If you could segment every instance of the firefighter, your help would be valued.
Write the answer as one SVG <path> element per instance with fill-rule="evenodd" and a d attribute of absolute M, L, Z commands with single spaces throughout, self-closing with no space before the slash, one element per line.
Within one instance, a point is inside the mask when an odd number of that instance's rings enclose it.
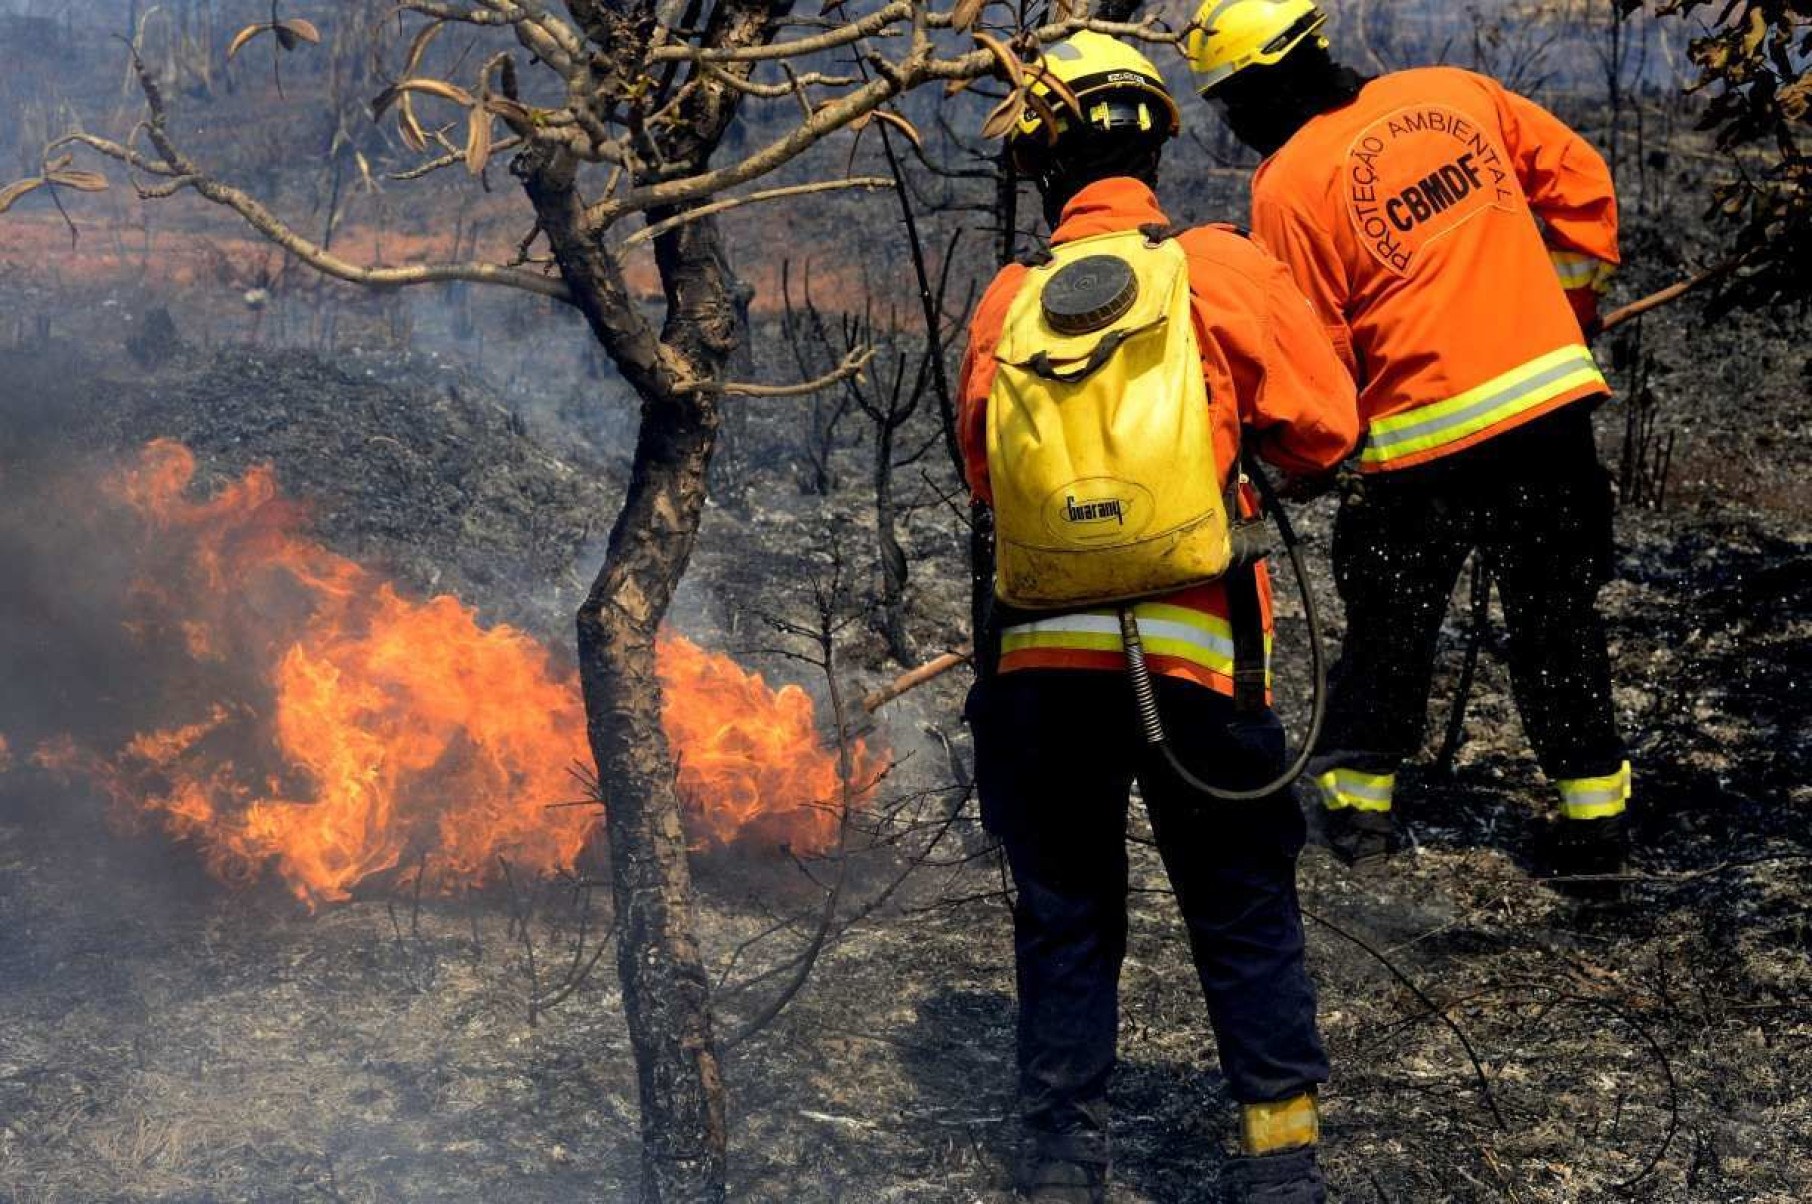
<path fill-rule="evenodd" d="M 1235 1200 L 1311 1204 L 1324 1198 L 1315 1158 L 1318 1088 L 1329 1072 L 1316 1021 L 1294 875 L 1305 820 L 1286 790 L 1247 804 L 1205 804 L 1144 756 L 1114 608 L 1028 611 L 996 607 L 997 669 L 986 666 L 968 704 L 984 822 L 1002 842 L 1017 889 L 1014 917 L 1021 1110 L 1027 1145 L 1019 1186 L 1034 1201 L 1103 1201 L 1108 1168 L 1106 1088 L 1115 1059 L 1118 977 L 1127 942 L 1125 824 L 1135 777 L 1184 920 L 1230 1092 L 1242 1107 L 1242 1153 L 1225 1168 Z M 1216 494 L 1226 491 L 1242 440 L 1287 474 L 1316 478 L 1334 469 L 1355 447 L 1359 427 L 1352 383 L 1307 303 L 1282 266 L 1232 228 L 1208 227 L 1174 236 L 1178 322 L 1191 336 L 1178 371 L 1198 375 L 1197 404 L 1183 415 L 1201 430 L 1200 446 L 1141 450 L 1183 472 L 1213 456 Z M 1162 146 L 1178 131 L 1178 109 L 1153 64 L 1128 45 L 1085 31 L 1047 49 L 1025 114 L 1007 137 L 1019 168 L 1040 190 L 1056 256 L 1078 243 L 1142 230 L 1148 249 L 1172 241 L 1154 192 Z M 1236 638 L 1229 583 L 1215 579 L 1136 606 L 1173 744 L 1195 772 L 1243 789 L 1270 782 L 1284 762 L 1284 736 L 1262 685 L 1271 615 L 1263 566 L 1240 575 L 1251 611 L 1250 638 Z M 1026 342 L 1049 273 L 1025 264 L 1005 267 L 978 303 L 961 371 L 959 421 L 968 479 L 976 498 L 996 506 L 1004 539 L 1011 528 L 1003 491 L 1018 466 L 997 441 L 1003 422 L 998 381 L 1046 350 Z M 1058 495 L 1062 519 L 1116 526 L 1129 517 L 1119 504 Z M 1257 699 L 1235 704 L 1235 644 L 1259 650 Z"/>
<path fill-rule="evenodd" d="M 1330 57 L 1323 11 L 1311 0 L 1206 0 L 1186 44 L 1201 95 L 1218 104 L 1236 137 L 1266 157 L 1252 184 L 1254 236 L 1287 264 L 1356 374 L 1365 429 L 1358 484 L 1342 499 L 1332 557 L 1349 624 L 1313 771 L 1334 852 L 1350 862 L 1380 858 L 1398 845 L 1391 809 L 1397 768 L 1421 746 L 1439 629 L 1461 566 L 1476 550 L 1497 582 L 1508 626 L 1510 674 L 1525 732 L 1561 802 L 1551 859 L 1562 875 L 1614 875 L 1624 868 L 1630 769 L 1613 712 L 1608 654 L 1595 596 L 1611 570 L 1613 489 L 1596 453 L 1591 416 L 1609 391 L 1590 350 L 1601 289 L 1620 256 L 1613 178 L 1600 154 L 1553 115 L 1487 77 L 1449 67 L 1418 68 L 1367 79 Z"/>

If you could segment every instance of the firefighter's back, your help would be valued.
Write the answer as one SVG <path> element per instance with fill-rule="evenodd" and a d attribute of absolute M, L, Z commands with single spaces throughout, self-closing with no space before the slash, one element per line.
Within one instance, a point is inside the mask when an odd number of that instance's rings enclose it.
<path fill-rule="evenodd" d="M 1314 118 L 1262 167 L 1254 186 L 1254 227 L 1262 241 L 1286 245 L 1316 230 L 1317 274 L 1336 293 L 1361 380 L 1361 411 L 1371 433 L 1364 452 L 1367 469 L 1400 468 L 1445 455 L 1604 387 L 1563 290 L 1524 185 L 1528 165 L 1500 84 L 1461 69 L 1433 67 L 1402 71 L 1368 82 L 1353 103 Z M 1279 245 L 1278 252 L 1301 263 L 1302 249 Z"/>

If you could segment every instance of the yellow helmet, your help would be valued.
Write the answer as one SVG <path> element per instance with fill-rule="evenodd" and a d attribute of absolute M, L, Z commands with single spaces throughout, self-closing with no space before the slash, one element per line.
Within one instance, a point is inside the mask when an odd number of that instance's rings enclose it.
<path fill-rule="evenodd" d="M 1164 138 L 1174 137 L 1180 128 L 1180 111 L 1154 64 L 1134 47 L 1105 34 L 1083 30 L 1045 49 L 1041 59 L 1025 69 L 1031 78 L 1030 99 L 1008 136 L 1009 143 L 1036 138 L 1050 145 L 1075 122 L 1102 130 L 1135 129 L 1144 132 L 1161 131 Z M 1112 103 L 1105 94 L 1115 92 L 1133 94 L 1126 103 Z"/>
<path fill-rule="evenodd" d="M 1196 14 L 1186 42 L 1186 56 L 1198 77 L 1197 92 L 1205 96 L 1238 72 L 1251 66 L 1276 64 L 1308 37 L 1317 36 L 1328 18 L 1314 0 L 1204 0 Z"/>

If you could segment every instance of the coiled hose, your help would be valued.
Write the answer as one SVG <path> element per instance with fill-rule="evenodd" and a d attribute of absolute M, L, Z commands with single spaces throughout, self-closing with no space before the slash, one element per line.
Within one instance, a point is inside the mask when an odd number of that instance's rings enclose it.
<path fill-rule="evenodd" d="M 1147 663 L 1136 617 L 1131 606 L 1120 607 L 1118 614 L 1137 714 L 1147 743 L 1161 754 L 1171 772 L 1191 790 L 1218 801 L 1236 802 L 1257 801 L 1287 788 L 1302 775 L 1314 753 L 1326 715 L 1327 676 L 1325 654 L 1318 613 L 1295 532 L 1270 482 L 1255 464 L 1247 472 L 1277 528 L 1297 582 L 1308 625 L 1313 682 L 1313 701 L 1309 729 L 1299 754 L 1279 777 L 1255 789 L 1241 790 L 1218 787 L 1199 779 L 1185 766 L 1170 745 L 1160 715 L 1154 684 Z"/>

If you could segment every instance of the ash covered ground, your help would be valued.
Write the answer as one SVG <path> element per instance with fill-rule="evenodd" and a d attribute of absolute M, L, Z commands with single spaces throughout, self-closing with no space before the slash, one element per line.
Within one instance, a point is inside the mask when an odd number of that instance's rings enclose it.
<path fill-rule="evenodd" d="M 1549 813 L 1548 792 L 1522 743 L 1501 664 L 1487 654 L 1453 778 L 1411 772 L 1405 794 L 1418 847 L 1382 873 L 1357 877 L 1311 849 L 1302 876 L 1336 1079 L 1325 1097 L 1330 1175 L 1339 1201 L 1797 1201 L 1812 1198 L 1811 794 L 1805 684 L 1812 660 L 1803 321 L 1757 317 L 1710 322 L 1683 308 L 1649 323 L 1643 338 L 1661 427 L 1677 434 L 1669 490 L 1659 506 L 1624 509 L 1618 575 L 1604 597 L 1639 784 L 1637 881 L 1623 907 L 1581 906 L 1536 882 L 1529 854 Z M 31 768 L 20 749 L 117 684 L 102 656 L 75 667 L 33 652 L 67 615 L 41 592 L 16 587 L 9 605 L 1 730 L 13 737 L 11 770 L 0 777 L 0 1200 L 318 1200 L 627 1199 L 637 1157 L 633 1073 L 609 960 L 531 1024 L 529 995 L 561 980 L 581 931 L 606 928 L 559 889 L 520 881 L 459 898 L 419 897 L 400 879 L 309 915 L 271 882 L 222 887 L 181 843 L 108 825 L 101 799 Z M 562 647 L 627 470 L 615 429 L 502 405 L 483 381 L 425 360 L 233 348 L 181 351 L 150 369 L 121 353 L 133 327 L 39 296 L 55 320 L 0 354 L 0 475 L 11 576 L 43 560 L 45 529 L 19 530 L 51 472 L 119 459 L 156 435 L 186 441 L 215 485 L 267 460 L 331 545 L 423 592 L 447 592 Z M 780 1201 L 1003 1201 L 1013 1146 L 1011 955 L 999 868 L 966 810 L 929 866 L 829 950 L 788 1012 L 729 1053 L 735 1199 Z M 870 563 L 863 431 L 848 427 L 831 496 L 802 493 L 797 442 L 807 403 L 760 401 L 738 414 L 701 549 L 673 617 L 680 629 L 771 674 L 822 691 L 751 614 L 805 615 L 805 582 L 835 544 L 855 567 Z M 1139 848 L 1116 1099 L 1117 1202 L 1204 1200 L 1233 1132 L 1209 1033 L 1155 858 Z M 741 981 L 788 953 L 743 945 L 814 897 L 780 853 L 752 847 L 699 859 L 703 938 L 714 970 Z M 928 653 L 963 638 L 966 604 L 960 520 L 934 467 L 908 488 L 913 638 Z M 938 791 L 961 772 L 960 673 L 883 710 L 871 738 L 906 756 L 886 792 Z M 846 677 L 864 688 L 892 677 L 881 640 L 857 624 L 844 643 Z M 1286 690 L 1300 719 L 1301 612 L 1285 604 L 1280 640 Z M 1329 504 L 1304 516 L 1333 635 L 1341 631 L 1324 564 Z M 1456 670 L 1463 618 L 1457 603 L 1429 732 L 1433 743 Z M 759 1008 L 766 984 L 723 1000 L 726 1029 Z M 1616 407 L 1599 416 L 1607 458 L 1616 463 L 1624 417 Z M 881 856 L 861 868 L 861 890 L 879 890 L 899 868 Z M 126 296 L 117 311 L 144 323 L 147 299 Z"/>

